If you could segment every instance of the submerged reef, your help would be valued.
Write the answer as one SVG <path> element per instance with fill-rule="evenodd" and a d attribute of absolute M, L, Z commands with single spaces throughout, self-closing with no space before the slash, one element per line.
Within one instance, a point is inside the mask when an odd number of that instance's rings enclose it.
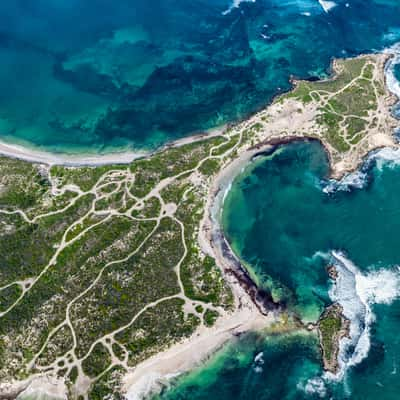
<path fill-rule="evenodd" d="M 274 299 L 273 294 L 257 286 L 255 281 L 233 255 L 221 232 L 216 236 L 215 204 L 221 206 L 229 183 L 252 158 L 271 147 L 293 140 L 317 139 L 323 144 L 330 158 L 331 175 L 340 176 L 356 168 L 370 150 L 385 145 L 394 145 L 392 133 L 395 122 L 388 108 L 395 101 L 385 86 L 384 67 L 390 55 L 377 54 L 334 62 L 336 75 L 332 79 L 319 82 L 297 82 L 294 90 L 276 99 L 273 104 L 246 120 L 209 137 L 194 137 L 127 164 L 115 165 L 68 167 L 61 165 L 40 165 L 3 157 L 0 161 L 0 254 L 3 266 L 0 272 L 0 379 L 4 382 L 17 381 L 23 391 L 44 375 L 54 378 L 74 400 L 83 396 L 91 399 L 112 398 L 127 390 L 124 379 L 151 357 L 190 338 L 204 337 L 224 331 L 226 340 L 249 321 L 258 320 L 264 328 L 286 305 Z M 327 370 L 336 371 L 337 342 L 344 334 L 346 323 L 340 316 L 339 307 L 329 307 L 318 325 Z M 225 326 L 224 322 L 244 310 L 248 312 L 238 324 Z M 332 133 L 331 116 L 341 129 Z M 7 386 L 1 385 L 0 395 L 7 396 Z M 354 118 L 364 121 L 362 125 L 352 123 Z"/>

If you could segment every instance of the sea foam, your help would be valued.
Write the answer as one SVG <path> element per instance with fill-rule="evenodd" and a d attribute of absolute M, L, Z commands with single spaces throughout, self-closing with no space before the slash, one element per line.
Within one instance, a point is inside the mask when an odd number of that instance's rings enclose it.
<path fill-rule="evenodd" d="M 332 193 L 336 191 L 350 191 L 353 189 L 360 189 L 364 188 L 367 182 L 368 174 L 361 170 L 359 170 L 345 176 L 339 181 L 333 179 L 326 181 L 321 181 L 320 185 L 323 192 L 328 194 Z"/>
<path fill-rule="evenodd" d="M 367 185 L 370 167 L 374 163 L 379 171 L 385 166 L 390 167 L 395 167 L 400 165 L 400 149 L 387 148 L 383 148 L 369 154 L 360 170 L 356 171 L 345 176 L 340 180 L 323 180 L 317 183 L 323 192 L 329 194 L 338 191 L 350 191 L 353 189 L 362 189 Z M 395 67 L 400 64 L 400 42 L 384 51 L 394 56 L 388 62 L 385 69 L 386 82 L 389 90 L 400 99 L 400 82 L 395 75 Z M 400 119 L 400 103 L 397 103 L 392 112 L 395 117 Z M 400 141 L 400 129 L 395 132 Z"/>
<path fill-rule="evenodd" d="M 386 78 L 386 82 L 388 89 L 400 99 L 400 83 L 398 79 L 396 79 L 395 72 L 395 66 L 400 64 L 400 43 L 398 43 L 386 50 L 387 53 L 393 54 L 393 58 L 387 63 L 385 71 Z"/>
<path fill-rule="evenodd" d="M 364 360 L 368 355 L 371 343 L 370 334 L 371 325 L 375 320 L 375 316 L 372 310 L 373 304 L 390 304 L 399 297 L 400 291 L 400 271 L 398 267 L 387 269 L 372 270 L 367 273 L 362 272 L 342 253 L 333 251 L 332 254 L 334 263 L 338 273 L 338 277 L 336 280 L 329 293 L 331 300 L 338 303 L 342 306 L 344 315 L 350 322 L 350 337 L 342 339 L 340 345 L 339 359 L 340 371 L 335 377 L 329 376 L 331 378 L 342 379 L 348 369 Z"/>
<path fill-rule="evenodd" d="M 259 352 L 254 359 L 253 368 L 256 373 L 260 373 L 263 372 L 263 366 L 265 362 L 264 360 L 264 356 L 263 352 Z"/>
<path fill-rule="evenodd" d="M 309 379 L 304 386 L 305 387 L 299 387 L 306 393 L 310 395 L 317 395 L 321 398 L 322 398 L 326 397 L 327 391 L 324 380 L 322 378 L 318 377 L 314 377 L 314 378 Z"/>
<path fill-rule="evenodd" d="M 319 3 L 325 12 L 327 13 L 332 9 L 338 5 L 336 3 L 332 1 L 322 0 L 318 0 Z"/>
<path fill-rule="evenodd" d="M 321 180 L 317 182 L 318 187 L 326 194 L 330 194 L 339 191 L 350 191 L 356 189 L 362 189 L 366 187 L 371 173 L 371 166 L 375 166 L 378 171 L 382 171 L 384 167 L 389 168 L 396 168 L 400 166 L 400 148 L 392 148 L 386 147 L 373 152 L 366 158 L 361 168 L 358 170 L 345 176 L 339 181 L 334 179 L 326 180 Z"/>
<path fill-rule="evenodd" d="M 232 10 L 239 7 L 241 3 L 246 2 L 250 2 L 254 3 L 257 1 L 255 0 L 233 0 L 232 4 L 231 4 L 227 10 L 223 11 L 223 13 L 221 14 L 225 15 L 229 14 Z"/>

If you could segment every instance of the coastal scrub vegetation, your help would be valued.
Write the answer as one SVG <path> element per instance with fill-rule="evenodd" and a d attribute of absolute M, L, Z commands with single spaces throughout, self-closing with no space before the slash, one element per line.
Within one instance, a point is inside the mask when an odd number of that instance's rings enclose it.
<path fill-rule="evenodd" d="M 334 156 L 342 155 L 362 144 L 371 129 L 379 130 L 385 123 L 386 111 L 381 109 L 381 96 L 386 95 L 381 70 L 372 55 L 352 60 L 340 60 L 335 64 L 336 78 L 318 82 L 299 82 L 293 91 L 283 96 L 265 110 L 219 135 L 177 146 L 171 146 L 129 164 L 89 167 L 46 166 L 0 157 L 0 381 L 24 379 L 35 373 L 47 372 L 65 378 L 72 399 L 120 399 L 121 376 L 144 359 L 192 335 L 199 326 L 209 327 L 234 307 L 234 297 L 216 261 L 200 246 L 199 235 L 214 177 L 220 170 L 247 149 L 254 155 L 263 150 L 260 142 L 274 144 L 290 138 L 316 137 L 325 143 Z M 336 348 L 332 339 L 341 334 L 343 323 L 337 312 L 329 311 L 320 320 L 320 339 L 325 359 L 334 364 Z"/>
<path fill-rule="evenodd" d="M 42 200 L 44 195 L 47 191 L 50 184 L 43 169 L 36 165 L 28 163 L 23 163 L 18 160 L 4 157 L 0 157 L 0 207 L 10 210 L 21 209 L 25 210 L 34 207 Z"/>
<path fill-rule="evenodd" d="M 338 367 L 338 362 L 337 358 L 339 349 L 339 341 L 344 335 L 348 334 L 347 330 L 348 328 L 342 315 L 342 308 L 337 303 L 327 308 L 318 321 L 318 329 L 324 365 L 325 369 L 336 374 Z"/>
<path fill-rule="evenodd" d="M 0 158 L 0 293 L 0 354 L 3 361 L 0 365 L 0 380 L 23 379 L 32 374 L 46 371 L 65 378 L 74 398 L 87 395 L 93 400 L 116 395 L 120 375 L 144 359 L 189 336 L 202 324 L 209 326 L 219 314 L 231 308 L 233 299 L 232 294 L 213 258 L 203 253 L 198 244 L 199 225 L 204 212 L 209 179 L 219 170 L 223 160 L 238 140 L 222 135 L 213 138 L 166 149 L 147 158 L 134 161 L 130 164 L 80 168 L 55 166 L 49 167 L 6 158 Z M 208 310 L 210 305 L 220 312 Z M 81 391 L 81 381 L 87 382 Z"/>
<path fill-rule="evenodd" d="M 377 79 L 378 72 L 375 59 L 371 56 L 365 56 L 354 59 L 345 59 L 335 60 L 334 67 L 335 75 L 330 79 L 319 81 L 297 81 L 293 90 L 279 98 L 280 104 L 289 99 L 294 99 L 305 104 L 314 103 L 318 109 L 317 122 L 323 130 L 324 138 L 338 153 L 345 153 L 365 138 L 369 129 L 377 127 L 374 117 L 378 110 L 378 98 L 385 93 L 383 82 Z"/>

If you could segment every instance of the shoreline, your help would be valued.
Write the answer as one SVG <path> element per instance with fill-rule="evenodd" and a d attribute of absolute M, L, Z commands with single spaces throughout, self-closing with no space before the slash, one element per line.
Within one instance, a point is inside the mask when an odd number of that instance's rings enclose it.
<path fill-rule="evenodd" d="M 229 128 L 239 126 L 253 119 L 260 113 L 270 107 L 281 97 L 294 90 L 298 82 L 311 80 L 314 81 L 314 77 L 299 78 L 292 75 L 289 78 L 290 88 L 286 91 L 276 93 L 268 103 L 253 112 L 248 114 L 232 123 L 227 123 L 204 131 L 194 132 L 184 137 L 166 142 L 154 150 L 111 150 L 104 153 L 88 152 L 77 153 L 73 152 L 58 152 L 38 149 L 33 146 L 15 143 L 10 143 L 0 139 L 0 156 L 14 158 L 29 162 L 50 165 L 57 165 L 70 167 L 91 166 L 100 166 L 114 164 L 128 164 L 139 158 L 149 157 L 168 148 L 177 147 L 194 142 L 221 135 Z M 393 75 L 390 69 L 392 62 L 400 60 L 400 43 L 378 51 L 373 51 L 359 54 L 355 58 L 363 57 L 371 55 L 385 54 L 387 57 L 384 73 L 386 87 L 396 100 L 395 103 L 400 102 L 400 82 L 393 82 Z M 334 79 L 336 75 L 335 65 L 340 58 L 336 58 L 332 57 L 331 61 L 326 70 L 327 76 L 316 80 L 320 82 L 328 81 Z M 331 156 L 328 147 L 321 141 L 320 141 L 326 150 L 330 159 Z M 320 140 L 313 136 L 304 137 L 304 139 L 313 139 Z M 297 138 L 303 138 L 297 135 Z M 353 171 L 346 171 L 349 173 Z"/>
<path fill-rule="evenodd" d="M 10 144 L 0 141 L 0 155 L 6 157 L 17 159 L 33 163 L 52 165 L 60 165 L 72 167 L 87 166 L 98 166 L 110 164 L 127 164 L 146 155 L 147 153 L 129 151 L 113 152 L 105 154 L 94 154 L 84 153 L 80 155 L 76 154 L 48 152 L 15 144 Z"/>
<path fill-rule="evenodd" d="M 214 178 L 208 196 L 203 219 L 200 226 L 199 236 L 198 240 L 202 251 L 215 259 L 217 264 L 223 272 L 225 279 L 229 282 L 231 286 L 238 285 L 243 289 L 262 315 L 270 315 L 271 312 L 275 314 L 282 311 L 282 304 L 274 302 L 270 292 L 260 289 L 248 270 L 241 262 L 234 252 L 223 232 L 221 225 L 221 213 L 225 198 L 234 180 L 241 172 L 248 165 L 261 153 L 273 153 L 276 147 L 272 146 L 268 143 L 257 148 L 253 147 L 245 151 L 221 170 Z"/>
<path fill-rule="evenodd" d="M 53 165 L 57 165 L 69 167 L 79 167 L 88 166 L 92 167 L 115 164 L 118 165 L 128 164 L 140 158 L 150 157 L 156 153 L 161 152 L 169 148 L 179 147 L 191 143 L 211 138 L 222 134 L 226 129 L 227 125 L 223 125 L 203 132 L 195 133 L 186 137 L 170 141 L 159 147 L 153 150 L 119 150 L 107 152 L 103 154 L 99 153 L 81 152 L 83 153 L 54 152 L 38 149 L 18 144 L 12 144 L 0 140 L 0 156 L 12 158 L 37 164 Z"/>
<path fill-rule="evenodd" d="M 200 247 L 204 253 L 216 259 L 216 263 L 222 271 L 225 280 L 231 288 L 234 295 L 235 304 L 233 311 L 225 312 L 217 321 L 215 326 L 211 328 L 200 327 L 192 336 L 155 355 L 139 364 L 123 376 L 123 392 L 127 400 L 141 400 L 160 391 L 169 385 L 173 379 L 194 369 L 199 367 L 228 342 L 244 333 L 266 329 L 273 323 L 277 321 L 285 308 L 284 304 L 274 302 L 270 293 L 260 289 L 233 251 L 223 233 L 220 223 L 220 214 L 226 194 L 237 175 L 258 156 L 265 153 L 272 154 L 280 144 L 274 144 L 267 143 L 245 149 L 239 156 L 224 167 L 220 171 L 213 179 L 207 199 L 204 216 L 200 226 L 198 239 Z M 299 329 L 310 330 L 296 319 Z M 318 140 L 296 137 L 295 140 Z"/>
<path fill-rule="evenodd" d="M 203 219 L 200 225 L 199 238 L 199 243 L 203 252 L 213 257 L 223 273 L 224 277 L 234 292 L 235 298 L 239 303 L 235 308 L 234 315 L 240 313 L 243 306 L 242 302 L 244 298 L 251 303 L 259 317 L 267 316 L 274 321 L 284 308 L 284 305 L 274 302 L 270 293 L 260 290 L 250 275 L 248 271 L 235 254 L 226 238 L 220 225 L 221 212 L 226 195 L 235 179 L 247 165 L 259 156 L 272 154 L 281 146 L 300 141 L 318 141 L 323 148 L 328 160 L 329 170 L 329 178 L 339 180 L 359 169 L 372 153 L 384 147 L 392 148 L 400 146 L 389 146 L 384 143 L 375 143 L 375 148 L 359 156 L 359 162 L 355 162 L 350 165 L 338 165 L 333 158 L 329 145 L 319 137 L 303 135 L 287 135 L 282 137 L 270 137 L 242 151 L 237 157 L 222 168 L 213 179 L 208 195 Z M 158 383 L 154 379 L 151 383 L 142 370 L 137 372 L 136 385 L 140 383 L 149 389 Z M 396 95 L 388 88 L 385 68 L 385 84 L 387 89 L 391 94 L 386 105 L 392 106 L 399 101 Z M 151 365 L 158 364 L 163 357 L 161 352 L 160 355 L 156 355 L 151 363 L 144 362 L 143 365 Z M 204 354 L 208 356 L 219 348 L 218 342 L 213 346 L 204 350 Z M 198 341 L 195 335 L 188 339 L 187 347 L 194 347 Z M 389 63 L 395 57 L 394 53 L 386 54 L 385 67 L 389 69 Z M 128 400 L 139 400 L 146 393 L 138 391 L 135 397 L 128 397 Z M 172 370 L 167 368 L 162 377 L 157 377 L 165 382 Z M 332 74 L 326 80 L 334 79 L 336 73 L 335 62 L 332 62 Z M 240 327 L 248 331 L 254 329 L 244 324 Z M 298 320 L 299 328 L 307 328 L 302 323 Z M 140 387 L 134 385 L 129 388 L 133 391 Z M 248 121 L 256 118 L 258 114 L 254 114 Z M 239 295 L 240 291 L 244 292 L 244 297 Z M 224 317 L 218 321 L 224 324 Z M 199 360 L 191 367 L 198 366 Z"/>
<path fill-rule="evenodd" d="M 166 385 L 168 379 L 189 371 L 200 364 L 232 338 L 245 332 L 262 329 L 277 320 L 277 315 L 283 310 L 283 305 L 274 302 L 270 293 L 260 290 L 231 248 L 220 225 L 220 215 L 226 194 L 237 175 L 257 156 L 273 153 L 277 148 L 295 141 L 319 141 L 324 148 L 328 158 L 330 177 L 338 180 L 360 167 L 360 159 L 364 162 L 370 153 L 382 147 L 394 148 L 394 144 L 378 140 L 374 142 L 375 148 L 362 154 L 351 154 L 352 160 L 345 164 L 336 162 L 332 158 L 332 153 L 328 144 L 314 135 L 287 135 L 266 137 L 255 145 L 241 149 L 236 158 L 228 162 L 213 178 L 209 188 L 203 219 L 200 225 L 199 244 L 203 252 L 212 256 L 223 273 L 224 278 L 232 289 L 235 300 L 234 311 L 224 313 L 217 321 L 215 326 L 211 328 L 200 327 L 191 337 L 140 363 L 124 376 L 123 392 L 128 400 L 137 400 Z M 226 126 L 211 131 L 190 136 L 168 143 L 152 152 L 134 153 L 124 152 L 82 157 L 64 154 L 56 154 L 26 149 L 22 146 L 7 145 L 0 142 L 0 154 L 32 162 L 52 165 L 57 164 L 74 167 L 86 165 L 93 166 L 108 164 L 125 164 L 142 157 L 148 157 L 167 148 L 176 147 L 224 134 Z M 259 114 L 255 114 L 246 121 L 250 124 L 256 120 Z M 241 127 L 240 123 L 232 127 Z M 273 103 L 263 109 L 271 107 Z"/>
<path fill-rule="evenodd" d="M 244 151 L 240 156 L 223 168 L 214 178 L 207 197 L 204 216 L 200 226 L 198 239 L 200 247 L 204 253 L 214 257 L 234 295 L 234 310 L 226 312 L 217 320 L 215 326 L 208 328 L 202 326 L 190 337 L 155 355 L 134 367 L 132 371 L 124 375 L 122 391 L 127 400 L 141 400 L 150 395 L 158 392 L 169 385 L 171 380 L 200 366 L 229 341 L 242 334 L 251 331 L 259 331 L 266 328 L 276 321 L 278 308 L 271 301 L 269 296 L 261 296 L 257 299 L 257 286 L 235 255 L 226 241 L 220 228 L 219 223 L 214 220 L 221 209 L 223 197 L 231 182 L 260 150 L 253 149 Z M 269 144 L 264 150 L 270 149 Z"/>
<path fill-rule="evenodd" d="M 191 371 L 197 367 L 201 367 L 206 361 L 229 341 L 249 331 L 260 331 L 273 323 L 275 319 L 273 315 L 265 316 L 261 315 L 253 303 L 244 292 L 235 294 L 239 296 L 240 306 L 233 312 L 229 312 L 219 318 L 212 328 L 201 327 L 189 338 L 177 343 L 163 352 L 158 353 L 134 367 L 132 371 L 125 374 L 123 378 L 122 392 L 126 400 L 141 400 L 153 394 L 157 394 L 164 388 L 171 384 L 171 380 Z"/>

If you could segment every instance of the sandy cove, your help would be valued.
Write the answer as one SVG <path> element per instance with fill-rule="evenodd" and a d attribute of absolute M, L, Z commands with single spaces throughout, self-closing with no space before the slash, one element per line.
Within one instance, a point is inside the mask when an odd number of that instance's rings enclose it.
<path fill-rule="evenodd" d="M 127 400 L 141 400 L 152 393 L 156 393 L 169 384 L 172 379 L 199 366 L 212 354 L 233 338 L 251 330 L 259 330 L 271 324 L 275 319 L 272 315 L 268 316 L 261 315 L 253 303 L 239 286 L 235 289 L 236 298 L 240 303 L 238 310 L 232 313 L 228 313 L 220 317 L 212 328 L 201 327 L 189 339 L 174 345 L 167 350 L 148 359 L 134 368 L 132 372 L 126 374 L 123 379 L 123 392 Z"/>
<path fill-rule="evenodd" d="M 387 88 L 385 96 L 380 101 L 378 107 L 381 120 L 385 122 L 383 131 L 376 129 L 368 134 L 362 146 L 356 147 L 342 158 L 325 139 L 320 127 L 315 124 L 319 104 L 305 105 L 298 101 L 292 100 L 287 101 L 284 108 L 278 101 L 231 129 L 239 133 L 262 121 L 267 117 L 269 121 L 263 129 L 255 134 L 255 145 L 242 148 L 239 156 L 223 168 L 214 179 L 208 195 L 206 210 L 200 229 L 199 242 L 203 251 L 216 259 L 217 263 L 222 270 L 234 293 L 236 302 L 236 312 L 219 319 L 216 328 L 198 330 L 191 339 L 176 345 L 165 352 L 159 354 L 139 365 L 133 372 L 125 375 L 124 390 L 129 400 L 139 400 L 155 389 L 159 388 L 168 383 L 168 378 L 179 375 L 192 369 L 236 334 L 240 332 L 264 328 L 276 320 L 280 310 L 280 305 L 274 303 L 269 295 L 258 291 L 257 286 L 230 248 L 220 228 L 220 214 L 224 199 L 234 179 L 257 155 L 273 152 L 278 146 L 300 140 L 318 140 L 325 149 L 329 160 L 331 178 L 340 179 L 357 169 L 371 152 L 383 147 L 398 148 L 398 143 L 394 140 L 393 131 L 400 124 L 390 114 L 391 107 L 396 103 L 397 99 Z M 392 54 L 376 54 L 382 75 L 388 60 L 394 58 Z M 386 82 L 386 76 L 379 75 Z M 334 72 L 336 67 L 334 62 L 333 67 Z"/>
<path fill-rule="evenodd" d="M 229 283 L 235 297 L 235 309 L 231 312 L 225 312 L 211 329 L 202 326 L 189 338 L 154 356 L 140 364 L 124 376 L 123 385 L 123 392 L 128 400 L 139 400 L 167 385 L 168 381 L 199 366 L 208 358 L 230 340 L 245 332 L 262 330 L 278 320 L 279 314 L 279 305 L 273 303 L 268 293 L 259 292 L 257 287 L 230 248 L 222 234 L 219 222 L 219 216 L 225 196 L 232 182 L 244 167 L 250 163 L 253 157 L 260 153 L 260 148 L 253 148 L 244 152 L 232 162 L 222 169 L 214 179 L 208 195 L 205 214 L 202 221 L 199 236 L 199 243 L 203 252 L 215 258 L 218 266 L 223 270 L 225 280 Z M 264 145 L 261 150 L 268 151 L 274 148 L 269 145 Z"/>
<path fill-rule="evenodd" d="M 385 147 L 398 148 L 399 144 L 392 133 L 399 127 L 399 122 L 391 113 L 392 108 L 399 100 L 396 94 L 400 95 L 393 83 L 393 79 L 390 78 L 392 61 L 400 57 L 394 50 L 379 54 L 367 55 L 362 55 L 356 58 L 374 58 L 377 66 L 374 77 L 378 82 L 382 82 L 386 92 L 377 98 L 377 109 L 375 113 L 364 118 L 370 122 L 375 116 L 378 120 L 377 125 L 369 130 L 358 144 L 351 146 L 349 151 L 339 153 L 328 141 L 323 127 L 317 123 L 319 113 L 320 103 L 315 101 L 307 103 L 291 98 L 282 103 L 278 99 L 269 106 L 234 128 L 236 131 L 249 129 L 256 124 L 264 125 L 261 130 L 254 132 L 253 139 L 254 147 L 262 150 L 263 146 L 286 144 L 293 141 L 305 139 L 318 140 L 324 148 L 329 159 L 330 169 L 330 178 L 338 180 L 358 169 L 370 153 Z M 326 81 L 333 80 L 338 72 L 338 62 L 334 60 L 332 66 L 332 74 Z M 292 80 L 294 87 L 298 85 L 300 81 Z"/>
<path fill-rule="evenodd" d="M 328 153 L 331 169 L 331 176 L 338 179 L 357 169 L 370 152 L 382 147 L 399 147 L 393 137 L 393 129 L 398 126 L 398 121 L 389 115 L 389 110 L 396 100 L 395 96 L 388 93 L 379 105 L 379 109 L 385 119 L 385 130 L 370 132 L 363 145 L 346 154 L 346 158 L 338 158 L 329 144 L 324 140 L 321 132 L 313 122 L 318 111 L 315 105 L 305 106 L 298 101 L 290 100 L 284 108 L 278 101 L 246 120 L 232 127 L 233 131 L 241 132 L 267 117 L 269 122 L 265 124 L 265 128 L 254 135 L 254 145 L 248 145 L 240 148 L 239 155 L 222 169 L 214 179 L 209 192 L 205 215 L 202 222 L 199 237 L 199 243 L 204 252 L 214 257 L 221 268 L 234 293 L 235 301 L 235 311 L 228 313 L 224 313 L 212 328 L 201 327 L 188 339 L 179 343 L 141 363 L 124 376 L 123 390 L 128 400 L 139 399 L 166 384 L 169 378 L 187 372 L 205 360 L 228 341 L 241 333 L 253 330 L 261 330 L 277 320 L 276 313 L 267 311 L 279 311 L 279 306 L 272 302 L 270 297 L 258 291 L 256 286 L 231 250 L 222 233 L 219 225 L 220 211 L 226 194 L 233 180 L 240 172 L 258 154 L 271 152 L 278 146 L 292 141 L 313 139 L 320 141 Z M 18 146 L 0 145 L 0 153 L 32 161 L 48 164 L 81 165 L 93 165 L 130 162 L 135 158 L 147 155 L 132 153 L 123 157 L 119 154 L 83 158 L 78 156 L 58 156 L 40 152 L 42 158 L 36 153 Z M 165 147 L 177 146 L 207 137 L 219 135 L 222 130 L 217 130 L 210 133 L 187 138 L 171 143 Z M 391 55 L 378 55 L 382 69 Z"/>

